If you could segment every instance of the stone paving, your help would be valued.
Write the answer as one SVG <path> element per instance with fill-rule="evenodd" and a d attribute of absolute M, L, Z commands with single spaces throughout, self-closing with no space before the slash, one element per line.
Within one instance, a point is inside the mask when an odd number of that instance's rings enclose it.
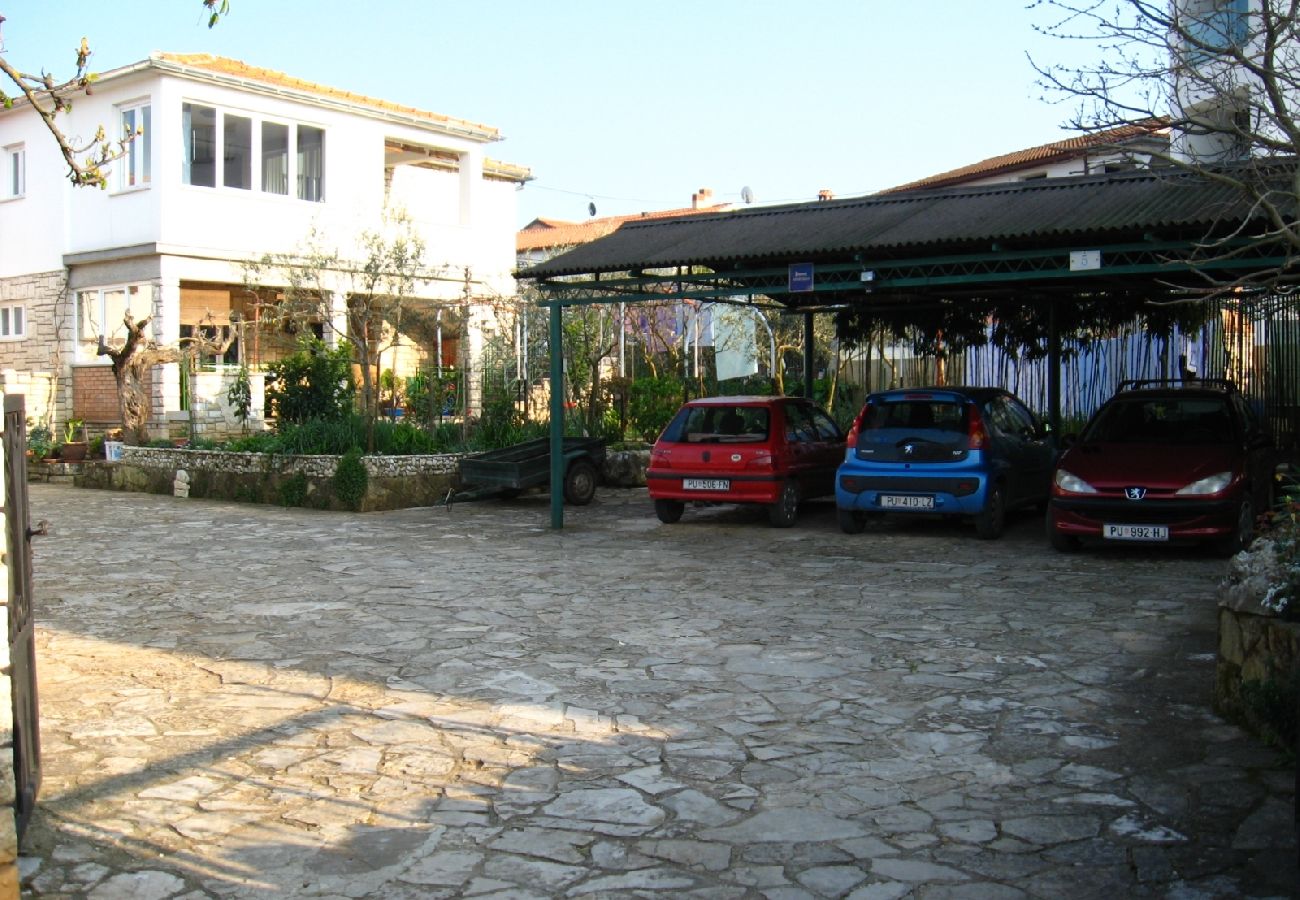
<path fill-rule="evenodd" d="M 147 900 L 215 898 L 642 897 L 769 898 L 1292 897 L 1297 885 L 1293 768 L 1209 710 L 1214 670 L 1215 586 L 1224 564 L 1195 551 L 1107 550 L 1063 557 L 1047 548 L 1039 518 L 1019 517 L 998 543 L 946 522 L 905 522 L 843 536 L 829 504 L 810 504 L 793 530 L 772 529 L 756 509 L 689 509 L 680 525 L 660 525 L 642 490 L 602 490 L 592 507 L 568 510 L 565 531 L 551 531 L 545 497 L 351 515 L 33 485 L 32 517 L 49 519 L 53 535 L 34 544 L 45 784 L 20 860 L 28 896 Z"/>

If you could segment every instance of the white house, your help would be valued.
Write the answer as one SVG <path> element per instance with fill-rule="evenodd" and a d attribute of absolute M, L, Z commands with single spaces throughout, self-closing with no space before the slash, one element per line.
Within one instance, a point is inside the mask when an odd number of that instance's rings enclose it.
<path fill-rule="evenodd" d="M 268 254 L 297 252 L 313 231 L 345 257 L 364 231 L 381 232 L 393 210 L 402 210 L 426 245 L 427 275 L 417 292 L 431 303 L 446 304 L 450 318 L 468 319 L 471 346 L 489 303 L 514 294 L 515 190 L 531 177 L 527 169 L 487 159 L 485 149 L 501 137 L 495 128 L 304 81 L 285 74 L 210 55 L 154 54 L 149 59 L 104 73 L 58 122 L 74 138 L 89 138 L 101 125 L 110 136 L 137 134 L 111 171 L 107 190 L 72 187 L 59 151 L 33 109 L 22 103 L 0 114 L 0 380 L 6 393 L 26 394 L 29 416 L 56 424 L 75 416 L 106 427 L 117 422 L 116 396 L 105 357 L 95 355 L 100 338 L 121 337 L 123 311 L 153 315 L 152 337 L 169 345 L 203 327 L 234 328 L 237 341 L 223 360 L 210 360 L 209 371 L 186 385 L 176 363 L 156 367 L 152 374 L 153 429 L 160 434 L 184 403 L 202 408 L 206 416 L 221 416 L 225 395 L 222 366 L 244 361 L 254 371 L 293 344 L 259 317 L 276 286 L 251 294 L 244 265 Z M 451 334 L 441 350 L 449 362 L 456 358 Z M 458 358 L 473 365 L 473 345 Z"/>

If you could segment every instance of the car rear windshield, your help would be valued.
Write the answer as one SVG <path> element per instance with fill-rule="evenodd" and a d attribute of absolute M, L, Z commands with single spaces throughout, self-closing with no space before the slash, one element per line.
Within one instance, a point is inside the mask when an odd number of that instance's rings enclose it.
<path fill-rule="evenodd" d="M 767 441 L 770 418 L 768 407 L 711 405 L 682 408 L 662 434 L 662 440 L 675 443 L 754 443 Z"/>
<path fill-rule="evenodd" d="M 900 430 L 913 432 L 920 431 L 931 431 L 950 432 L 964 436 L 968 429 L 966 404 L 956 400 L 920 399 L 905 399 L 871 404 L 861 431 Z"/>
<path fill-rule="evenodd" d="M 1153 396 L 1116 399 L 1101 410 L 1082 436 L 1084 442 L 1210 444 L 1232 442 L 1234 435 L 1233 421 L 1226 400 L 1218 397 Z"/>

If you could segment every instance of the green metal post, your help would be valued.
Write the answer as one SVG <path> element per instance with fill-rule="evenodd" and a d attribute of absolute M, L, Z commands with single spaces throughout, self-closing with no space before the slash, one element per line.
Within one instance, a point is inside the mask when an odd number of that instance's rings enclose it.
<path fill-rule="evenodd" d="M 563 452 L 564 404 L 564 384 L 562 315 L 563 307 L 557 303 L 550 307 L 549 343 L 550 359 L 550 472 L 551 528 L 563 529 L 563 486 L 565 471 Z"/>
<path fill-rule="evenodd" d="M 804 317 L 804 397 L 811 399 L 814 395 L 813 389 L 814 341 L 814 312 L 805 310 Z"/>
<path fill-rule="evenodd" d="M 1054 438 L 1059 441 L 1061 437 L 1061 344 L 1058 325 L 1056 296 L 1048 299 L 1048 344 L 1049 356 L 1048 387 L 1049 423 Z"/>

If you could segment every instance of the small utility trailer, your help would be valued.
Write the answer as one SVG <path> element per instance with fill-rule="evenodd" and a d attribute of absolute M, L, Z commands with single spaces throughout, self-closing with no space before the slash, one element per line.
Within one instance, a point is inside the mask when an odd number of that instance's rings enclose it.
<path fill-rule="evenodd" d="M 463 490 L 448 495 L 447 501 L 478 499 L 493 496 L 514 496 L 527 489 L 548 484 L 550 477 L 550 438 L 543 438 L 464 458 L 460 461 L 459 475 Z M 605 442 L 599 438 L 565 437 L 563 441 L 564 469 L 563 494 L 567 503 L 586 506 L 594 497 L 600 469 L 605 457 Z"/>

